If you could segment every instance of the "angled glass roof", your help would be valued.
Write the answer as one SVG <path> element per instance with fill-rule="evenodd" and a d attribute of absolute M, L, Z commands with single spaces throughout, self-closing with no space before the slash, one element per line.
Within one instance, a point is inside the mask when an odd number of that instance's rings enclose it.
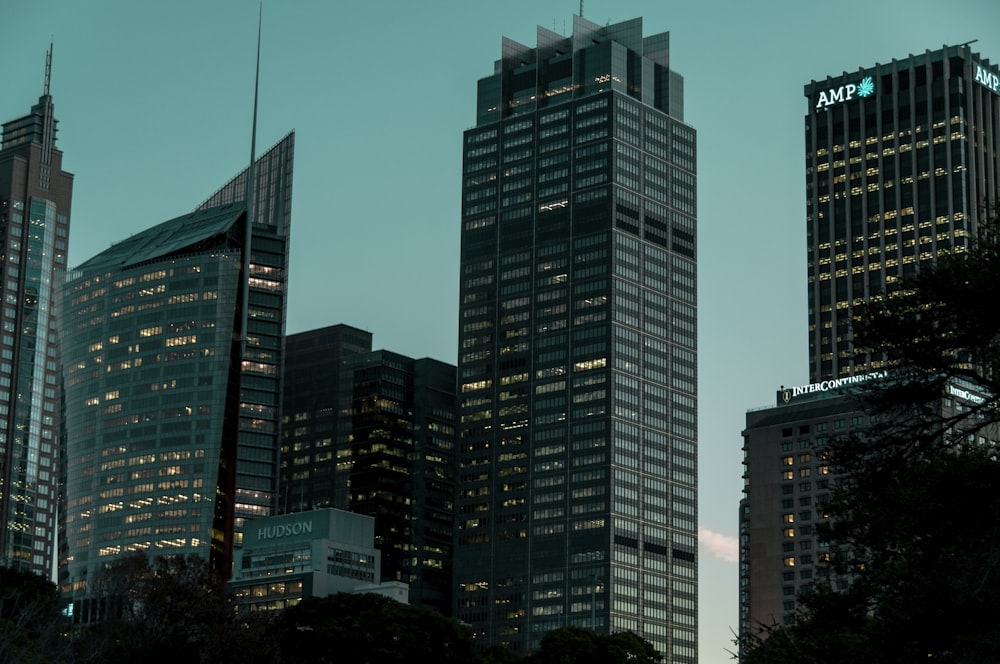
<path fill-rule="evenodd" d="M 149 261 L 175 254 L 191 253 L 216 247 L 225 248 L 239 248 L 243 240 L 241 233 L 233 234 L 229 242 L 230 234 L 240 217 L 245 215 L 246 207 L 242 204 L 231 204 L 201 210 L 166 221 L 119 242 L 74 269 L 89 271 L 108 269 L 124 269 Z"/>

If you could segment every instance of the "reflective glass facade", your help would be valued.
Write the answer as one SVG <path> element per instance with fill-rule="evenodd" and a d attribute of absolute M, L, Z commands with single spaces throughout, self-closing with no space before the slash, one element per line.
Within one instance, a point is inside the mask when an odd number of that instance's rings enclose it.
<path fill-rule="evenodd" d="M 293 134 L 288 135 L 255 162 L 256 202 L 248 274 L 244 275 L 247 210 L 245 205 L 246 169 L 193 213 L 163 223 L 119 242 L 71 272 L 62 294 L 65 402 L 65 551 L 60 579 L 64 592 L 74 599 L 83 598 L 95 570 L 115 556 L 134 550 L 201 555 L 228 578 L 234 548 L 239 546 L 243 519 L 253 515 L 268 516 L 274 508 L 280 435 L 281 371 L 284 326 Z"/>
<path fill-rule="evenodd" d="M 643 37 L 641 19 L 601 27 L 576 16 L 570 38 L 539 28 L 536 49 L 506 39 L 493 75 L 479 81 L 477 124 L 464 135 L 459 373 L 460 427 L 455 570 L 456 618 L 470 625 L 481 646 L 502 645 L 523 653 L 536 649 L 545 633 L 560 626 L 593 627 L 603 633 L 632 630 L 645 637 L 672 662 L 697 661 L 696 458 L 697 403 L 696 292 L 696 133 L 683 119 L 683 78 L 669 69 L 668 34 Z"/>
<path fill-rule="evenodd" d="M 47 89 L 29 115 L 3 124 L 2 147 L 0 151 L 0 297 L 2 301 L 0 341 L 0 564 L 52 577 L 55 569 L 56 518 L 58 498 L 58 446 L 60 419 L 60 391 L 55 290 L 65 275 L 73 176 L 62 170 L 62 152 L 55 148 L 56 130 L 52 99 Z"/>
<path fill-rule="evenodd" d="M 238 323 L 244 207 L 225 206 L 175 219 L 129 238 L 70 272 L 63 299 L 66 422 L 65 587 L 74 599 L 85 596 L 88 581 L 100 566 L 129 551 L 201 555 L 223 571 L 231 558 L 236 428 L 234 387 L 239 386 Z"/>
<path fill-rule="evenodd" d="M 808 84 L 804 90 L 810 106 L 805 119 L 808 252 L 808 283 L 810 380 L 815 382 L 880 368 L 883 359 L 855 353 L 850 327 L 860 304 L 878 301 L 886 291 L 941 253 L 966 251 L 976 236 L 977 222 L 1000 193 L 1000 89 L 997 68 L 965 45 L 947 47 Z"/>

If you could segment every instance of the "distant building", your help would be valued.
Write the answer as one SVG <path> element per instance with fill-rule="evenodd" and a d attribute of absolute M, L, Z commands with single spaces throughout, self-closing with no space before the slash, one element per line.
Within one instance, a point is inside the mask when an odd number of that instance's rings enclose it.
<path fill-rule="evenodd" d="M 965 44 L 909 56 L 806 84 L 804 92 L 809 104 L 805 118 L 808 259 L 809 373 L 811 383 L 879 369 L 884 359 L 855 353 L 851 325 L 860 305 L 880 298 L 884 291 L 943 253 L 967 250 L 975 240 L 984 205 L 998 201 L 1000 185 L 1000 70 Z"/>
<path fill-rule="evenodd" d="M 380 583 L 381 565 L 379 552 L 374 545 L 375 518 L 328 508 L 247 521 L 242 549 L 237 551 L 229 590 L 235 597 L 239 611 L 278 610 L 291 606 L 308 597 L 323 597 L 340 592 L 355 593 L 373 593 L 389 597 L 405 604 L 409 603 L 407 585 L 399 582 Z"/>
<path fill-rule="evenodd" d="M 476 125 L 464 133 L 460 291 L 458 528 L 455 559 L 456 619 L 469 624 L 481 647 L 502 646 L 523 654 L 536 650 L 547 631 L 566 626 L 592 628 L 602 634 L 631 630 L 648 640 L 671 662 L 697 661 L 697 458 L 696 131 L 684 121 L 684 79 L 670 66 L 668 33 L 643 36 L 642 18 L 603 26 L 574 16 L 572 37 L 538 28 L 535 48 L 506 39 L 492 73 L 478 82 Z"/>
<path fill-rule="evenodd" d="M 43 95 L 27 116 L 3 123 L 0 147 L 0 233 L 2 320 L 0 339 L 0 529 L 0 565 L 30 571 L 51 578 L 55 573 L 58 490 L 59 482 L 57 463 L 60 426 L 60 383 L 55 290 L 64 280 L 68 244 L 73 175 L 62 170 L 62 152 L 55 147 L 57 127 L 49 88 L 52 50 L 47 56 Z"/>
<path fill-rule="evenodd" d="M 282 506 L 287 512 L 330 506 L 375 517 L 375 542 L 381 553 L 381 582 L 398 581 L 409 585 L 410 603 L 450 615 L 455 468 L 455 366 L 427 358 L 417 360 L 384 350 L 371 351 L 371 334 L 343 324 L 288 336 L 287 345 L 284 442 L 282 448 Z"/>
<path fill-rule="evenodd" d="M 71 600 L 84 600 L 97 570 L 127 551 L 202 556 L 227 579 L 245 517 L 270 515 L 276 494 L 288 229 L 288 212 L 293 134 L 258 159 L 257 182 L 267 184 L 255 208 L 248 276 L 243 272 L 248 218 L 239 190 L 239 177 L 213 198 L 218 203 L 134 234 L 71 271 L 63 290 L 62 315 L 65 397 L 65 552 L 61 580 L 63 591 Z"/>

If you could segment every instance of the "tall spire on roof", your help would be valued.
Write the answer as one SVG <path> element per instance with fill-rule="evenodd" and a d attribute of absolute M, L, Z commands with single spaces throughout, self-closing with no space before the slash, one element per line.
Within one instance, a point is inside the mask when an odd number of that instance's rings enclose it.
<path fill-rule="evenodd" d="M 259 87 L 259 73 L 262 15 L 262 0 L 260 0 L 259 7 L 254 97 L 251 135 L 250 158 L 247 177 L 246 194 L 247 219 L 246 224 L 243 263 L 243 315 L 241 329 L 241 356 L 245 357 L 248 338 L 247 328 L 249 323 L 249 291 L 251 247 L 255 214 L 255 197 L 256 193 L 255 170 L 256 157 L 255 152 Z"/>
<path fill-rule="evenodd" d="M 51 70 L 53 47 L 53 42 L 50 41 L 50 46 L 47 52 L 46 61 L 43 96 L 48 96 L 50 88 Z"/>
<path fill-rule="evenodd" d="M 50 93 L 51 71 L 53 48 L 54 44 L 50 40 L 50 45 L 46 55 L 45 76 L 44 81 L 43 94 L 39 101 L 42 118 L 42 140 L 41 167 L 39 171 L 39 186 L 43 189 L 48 189 L 51 176 L 50 168 L 52 161 L 52 152 L 55 146 L 55 128 L 54 109 Z"/>

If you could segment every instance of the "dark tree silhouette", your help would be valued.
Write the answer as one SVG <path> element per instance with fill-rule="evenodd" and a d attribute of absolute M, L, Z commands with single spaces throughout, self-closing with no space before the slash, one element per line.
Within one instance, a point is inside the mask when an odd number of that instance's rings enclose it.
<path fill-rule="evenodd" d="M 565 627 L 550 632 L 543 637 L 539 651 L 525 660 L 528 664 L 655 664 L 662 661 L 662 657 L 648 641 L 630 631 L 608 635 L 598 635 L 592 630 L 573 627 Z"/>
<path fill-rule="evenodd" d="M 74 641 L 77 662 L 135 661 L 150 664 L 161 662 L 278 662 L 269 627 L 271 615 L 238 616 L 218 580 L 205 561 L 199 557 L 161 556 L 150 562 L 144 553 L 136 553 L 119 558 L 102 571 L 92 585 L 92 594 L 103 603 L 103 620 L 77 629 Z"/>
<path fill-rule="evenodd" d="M 464 664 L 481 662 L 480 654 L 474 647 L 470 633 L 457 622 L 433 611 L 409 606 L 379 595 L 342 593 L 323 598 L 308 598 L 284 611 L 275 626 L 283 663 L 287 664 L 337 662 L 426 662 Z"/>
<path fill-rule="evenodd" d="M 0 662 L 12 664 L 54 664 L 68 661 L 70 657 L 68 639 L 63 638 L 69 623 L 61 616 L 59 598 L 56 586 L 47 580 L 32 573 L 6 568 L 0 568 Z"/>

